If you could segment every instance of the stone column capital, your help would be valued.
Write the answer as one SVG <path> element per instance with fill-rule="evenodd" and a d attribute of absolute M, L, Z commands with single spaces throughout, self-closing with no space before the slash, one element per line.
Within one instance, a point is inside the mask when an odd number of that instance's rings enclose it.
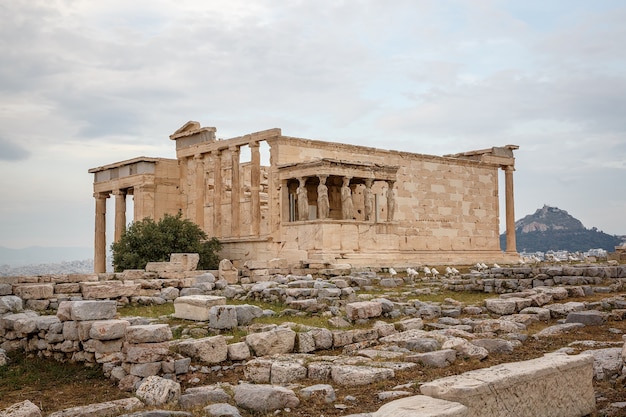
<path fill-rule="evenodd" d="M 97 199 L 106 199 L 110 197 L 110 193 L 106 192 L 95 192 L 97 193 L 93 193 L 93 197 Z"/>

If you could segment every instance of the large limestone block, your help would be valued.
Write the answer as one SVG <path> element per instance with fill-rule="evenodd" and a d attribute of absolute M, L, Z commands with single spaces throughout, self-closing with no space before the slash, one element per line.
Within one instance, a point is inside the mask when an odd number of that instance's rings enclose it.
<path fill-rule="evenodd" d="M 346 314 L 349 320 L 367 319 L 371 318 L 378 317 L 382 314 L 382 303 L 373 301 L 363 301 L 359 302 L 348 303 L 345 308 L 346 310 Z"/>
<path fill-rule="evenodd" d="M 406 357 L 405 360 L 418 363 L 428 367 L 443 368 L 447 367 L 454 363 L 457 355 L 455 349 L 444 349 L 435 351 L 414 354 Z"/>
<path fill-rule="evenodd" d="M 12 289 L 12 285 L 10 284 L 4 283 L 0 283 L 0 296 L 9 295 L 11 295 L 13 291 Z"/>
<path fill-rule="evenodd" d="M 607 319 L 607 313 L 602 312 L 597 310 L 588 310 L 586 311 L 578 311 L 570 312 L 567 316 L 565 323 L 581 323 L 587 326 L 598 326 L 603 324 Z"/>
<path fill-rule="evenodd" d="M 232 305 L 221 305 L 219 306 L 214 306 L 209 309 L 209 314 L 208 327 L 214 329 L 227 329 L 229 330 L 238 327 L 237 312 L 236 306 Z"/>
<path fill-rule="evenodd" d="M 174 253 L 170 255 L 170 262 L 174 264 L 179 264 L 183 272 L 184 271 L 195 271 L 199 262 L 200 257 L 198 253 Z"/>
<path fill-rule="evenodd" d="M 277 328 L 268 332 L 253 333 L 246 336 L 246 342 L 256 356 L 264 356 L 278 354 L 284 354 L 293 352 L 295 343 L 296 332 L 288 328 Z"/>
<path fill-rule="evenodd" d="M 593 367 L 594 369 L 594 379 L 600 381 L 609 379 L 619 375 L 623 367 L 622 356 L 622 348 L 606 348 L 602 349 L 588 350 L 581 353 L 591 355 L 594 359 Z"/>
<path fill-rule="evenodd" d="M 147 405 L 152 406 L 157 406 L 167 404 L 173 404 L 177 403 L 181 395 L 181 387 L 179 383 L 156 376 L 149 376 L 140 385 L 136 392 L 136 396 Z"/>
<path fill-rule="evenodd" d="M 106 416 L 117 415 L 124 412 L 136 410 L 144 407 L 143 403 L 136 397 L 123 399 L 100 403 L 90 404 L 91 405 L 73 407 L 49 414 L 48 417 L 73 417 L 96 416 Z"/>
<path fill-rule="evenodd" d="M 93 339 L 102 340 L 109 340 L 118 339 L 124 337 L 126 329 L 130 324 L 127 320 L 106 320 L 104 321 L 97 321 L 93 322 L 90 328 L 89 333 L 89 337 Z"/>
<path fill-rule="evenodd" d="M 53 284 L 49 283 L 42 284 L 22 284 L 14 286 L 13 293 L 18 296 L 24 300 L 41 299 L 48 299 L 54 297 L 54 288 Z"/>
<path fill-rule="evenodd" d="M 249 384 L 243 383 L 233 387 L 235 401 L 238 406 L 252 411 L 261 412 L 267 412 L 287 408 L 294 408 L 298 406 L 300 402 L 295 393 L 291 390 L 283 387 L 277 386 L 258 384 Z"/>
<path fill-rule="evenodd" d="M 157 343 L 171 340 L 173 337 L 171 329 L 168 324 L 152 324 L 150 325 L 139 325 L 129 326 L 126 328 L 125 337 L 126 342 L 135 344 L 146 343 Z"/>
<path fill-rule="evenodd" d="M 392 369 L 384 368 L 377 368 L 364 366 L 344 365 L 335 365 L 331 367 L 331 375 L 333 382 L 339 385 L 350 386 L 355 386 L 366 385 L 385 380 L 394 378 L 395 374 Z"/>
<path fill-rule="evenodd" d="M 562 323 L 564 324 L 559 324 L 547 327 L 532 336 L 536 339 L 552 337 L 560 335 L 564 333 L 567 333 L 575 331 L 580 328 L 585 326 L 581 323 Z"/>
<path fill-rule="evenodd" d="M 232 361 L 236 361 L 245 360 L 249 359 L 251 355 L 250 350 L 248 346 L 245 342 L 239 342 L 235 343 L 228 344 L 228 359 Z"/>
<path fill-rule="evenodd" d="M 175 310 L 174 317 L 179 318 L 197 321 L 209 321 L 209 312 L 211 307 L 226 304 L 226 298 L 221 296 L 201 295 L 189 295 L 187 296 L 178 297 L 174 302 L 174 306 Z"/>
<path fill-rule="evenodd" d="M 276 361 L 271 364 L 270 381 L 273 384 L 283 385 L 299 380 L 305 379 L 307 375 L 307 369 L 300 361 Z"/>
<path fill-rule="evenodd" d="M 226 280 L 230 284 L 237 284 L 239 281 L 239 275 L 238 271 L 234 266 L 231 261 L 227 259 L 220 260 L 218 274 L 218 279 L 222 280 Z"/>
<path fill-rule="evenodd" d="M 559 318 L 566 317 L 569 313 L 576 312 L 580 312 L 585 310 L 585 303 L 581 302 L 569 302 L 565 303 L 550 304 L 545 306 L 546 309 L 550 310 L 552 318 Z"/>
<path fill-rule="evenodd" d="M 108 340 L 103 341 L 95 339 L 90 339 L 83 342 L 83 349 L 88 352 L 91 352 L 101 354 L 110 354 L 120 352 L 122 348 L 123 344 L 122 339 Z"/>
<path fill-rule="evenodd" d="M 588 415 L 595 411 L 595 396 L 592 383 L 593 375 L 593 358 L 588 355 L 569 356 L 564 354 L 549 354 L 539 358 L 526 361 L 503 364 L 425 383 L 420 388 L 422 394 L 441 399 L 458 402 L 467 406 L 469 410 L 468 417 L 533 416 L 570 417 Z"/>
<path fill-rule="evenodd" d="M 384 405 L 377 411 L 372 414 L 372 417 L 466 417 L 470 414 L 468 408 L 462 404 L 455 402 L 438 399 L 422 395 L 417 395 L 392 401 Z"/>
<path fill-rule="evenodd" d="M 3 410 L 0 410 L 0 416 L 5 417 L 42 417 L 41 410 L 34 404 L 31 401 L 28 400 L 15 404 Z"/>
<path fill-rule="evenodd" d="M 192 409 L 211 403 L 225 403 L 231 400 L 230 395 L 223 389 L 216 385 L 207 385 L 203 386 L 187 388 L 180 399 L 180 406 L 185 409 Z"/>
<path fill-rule="evenodd" d="M 203 410 L 206 416 L 211 417 L 241 417 L 239 410 L 234 406 L 227 403 L 215 403 L 205 407 Z"/>
<path fill-rule="evenodd" d="M 498 298 L 494 299 L 489 299 L 485 300 L 485 305 L 488 310 L 496 314 L 503 315 L 507 315 L 515 313 L 517 310 L 517 304 L 516 300 L 512 299 L 503 299 Z"/>
<path fill-rule="evenodd" d="M 193 340 L 186 340 L 178 344 L 178 351 L 182 354 L 207 363 L 219 363 L 225 361 L 228 356 L 228 349 L 225 337 L 220 335 L 219 335 Z"/>
<path fill-rule="evenodd" d="M 19 334 L 24 335 L 37 332 L 38 331 L 37 322 L 38 317 L 36 313 L 27 311 L 22 313 L 8 314 L 0 318 L 0 330 L 6 329 L 7 330 L 13 330 Z"/>
<path fill-rule="evenodd" d="M 258 359 L 253 359 L 245 363 L 244 374 L 245 380 L 255 383 L 269 383 L 271 376 L 271 369 L 273 362 L 272 360 L 264 359 L 256 358 Z"/>
<path fill-rule="evenodd" d="M 153 376 L 157 376 L 161 372 L 162 368 L 162 362 L 150 362 L 146 363 L 131 363 L 129 370 L 129 374 L 143 378 Z"/>
<path fill-rule="evenodd" d="M 125 354 L 125 362 L 134 363 L 145 363 L 162 361 L 167 358 L 170 353 L 169 349 L 169 345 L 166 341 L 161 343 L 130 344 L 125 344 L 123 350 Z"/>
<path fill-rule="evenodd" d="M 72 320 L 76 321 L 97 320 L 107 320 L 114 319 L 117 312 L 116 306 L 116 302 L 112 300 L 104 300 L 100 301 L 92 300 L 85 300 L 81 301 L 65 301 L 60 303 L 57 313 L 57 317 L 62 321 Z"/>
<path fill-rule="evenodd" d="M 104 281 L 102 282 L 86 282 L 80 283 L 80 288 L 83 298 L 88 299 L 109 299 L 123 297 L 129 297 L 138 295 L 142 285 L 130 282 L 126 283 L 121 281 Z"/>
<path fill-rule="evenodd" d="M 244 326 L 250 324 L 254 319 L 263 316 L 263 311 L 260 307 L 252 305 L 244 304 L 246 305 L 236 305 L 237 324 L 240 326 Z"/>
<path fill-rule="evenodd" d="M 0 297 L 0 316 L 9 312 L 15 313 L 23 311 L 23 304 L 22 299 L 16 296 L 10 295 Z"/>

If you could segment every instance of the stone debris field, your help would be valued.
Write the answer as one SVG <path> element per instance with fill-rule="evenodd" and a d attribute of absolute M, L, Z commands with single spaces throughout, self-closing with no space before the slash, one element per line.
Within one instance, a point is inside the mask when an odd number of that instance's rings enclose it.
<path fill-rule="evenodd" d="M 240 271 L 223 261 L 219 271 L 196 271 L 194 265 L 178 268 L 176 262 L 149 264 L 146 270 L 107 274 L 0 277 L 0 366 L 10 366 L 11 351 L 22 351 L 52 360 L 97 364 L 128 398 L 44 413 L 40 407 L 29 400 L 0 407 L 0 417 L 33 416 L 261 416 L 270 415 L 321 416 L 320 403 L 338 415 L 355 417 L 410 416 L 557 416 L 626 415 L 626 401 L 607 401 L 596 389 L 598 382 L 623 386 L 626 351 L 622 337 L 626 312 L 626 266 L 614 264 L 537 265 L 455 269 L 439 267 L 442 273 L 421 267 L 370 270 L 334 264 L 318 270 L 285 270 L 279 263 L 249 266 Z M 609 328 L 603 341 L 581 340 L 552 351 L 539 352 L 530 359 L 517 360 L 526 346 L 601 326 Z M 118 309 L 131 305 L 165 305 L 174 306 L 174 314 L 153 318 L 120 316 Z M 358 400 L 358 390 L 371 393 L 372 410 Z M 487 363 L 497 355 L 499 365 L 465 368 L 466 363 Z M 466 294 L 483 294 L 478 302 L 464 301 Z M 449 296 L 440 301 L 422 301 L 444 292 Z M 428 380 L 430 370 L 440 371 L 443 377 Z M 302 318 L 313 317 L 319 325 L 302 324 Z M 213 381 L 205 385 L 203 375 Z"/>

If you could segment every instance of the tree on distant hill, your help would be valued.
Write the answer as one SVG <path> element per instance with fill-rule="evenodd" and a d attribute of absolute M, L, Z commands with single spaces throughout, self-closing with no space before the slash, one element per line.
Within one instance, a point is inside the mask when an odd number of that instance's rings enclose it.
<path fill-rule="evenodd" d="M 111 247 L 113 254 L 113 265 L 116 272 L 120 272 L 126 269 L 145 269 L 147 263 L 168 261 L 171 253 L 196 253 L 200 254 L 199 269 L 216 269 L 219 263 L 218 252 L 221 248 L 220 242 L 214 237 L 210 239 L 199 226 L 187 219 L 183 219 L 180 211 L 176 216 L 166 215 L 157 222 L 150 218 L 146 218 L 140 221 L 131 223 L 118 242 L 113 243 Z"/>

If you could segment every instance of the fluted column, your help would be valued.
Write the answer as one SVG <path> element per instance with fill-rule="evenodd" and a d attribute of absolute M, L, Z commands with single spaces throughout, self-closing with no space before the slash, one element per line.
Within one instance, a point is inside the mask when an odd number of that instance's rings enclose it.
<path fill-rule="evenodd" d="M 126 190 L 117 190 L 112 192 L 115 197 L 115 221 L 114 242 L 119 241 L 121 237 L 125 230 L 126 224 Z"/>
<path fill-rule="evenodd" d="M 251 216 L 252 236 L 260 236 L 260 220 L 261 216 L 260 201 L 261 176 L 260 161 L 260 145 L 258 141 L 249 142 L 249 146 L 251 150 Z"/>
<path fill-rule="evenodd" d="M 231 153 L 231 207 L 231 237 L 240 237 L 240 193 L 241 189 L 240 180 L 240 167 L 239 163 L 240 159 L 240 146 L 233 146 L 229 148 Z"/>
<path fill-rule="evenodd" d="M 110 195 L 107 193 L 94 193 L 93 195 L 95 199 L 95 217 L 94 262 L 94 273 L 102 273 L 106 272 L 106 200 Z"/>
<path fill-rule="evenodd" d="M 194 155 L 196 180 L 196 188 L 195 192 L 196 196 L 195 205 L 195 223 L 204 231 L 204 210 L 206 195 L 205 170 L 204 161 L 204 155 L 202 154 Z"/>
<path fill-rule="evenodd" d="M 506 227 L 506 252 L 517 252 L 516 247 L 515 222 L 514 205 L 513 171 L 515 171 L 514 166 L 504 166 L 505 176 L 505 193 Z"/>
<path fill-rule="evenodd" d="M 217 149 L 212 152 L 214 163 L 214 183 L 213 206 L 213 233 L 214 237 L 221 237 L 221 229 L 222 217 L 221 213 L 222 189 L 222 171 L 221 150 Z"/>

